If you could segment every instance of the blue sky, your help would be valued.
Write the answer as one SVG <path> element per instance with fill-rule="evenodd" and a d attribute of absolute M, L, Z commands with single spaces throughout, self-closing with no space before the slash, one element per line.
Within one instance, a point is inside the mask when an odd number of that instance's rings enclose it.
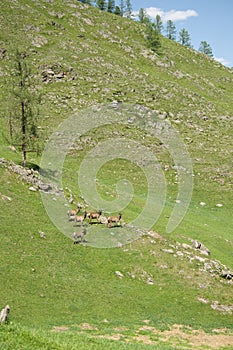
<path fill-rule="evenodd" d="M 215 59 L 226 65 L 226 66 L 233 67 L 233 47 L 232 43 L 233 29 L 233 22 L 232 18 L 233 14 L 233 0 L 153 0 L 131 0 L 134 11 L 138 11 L 141 7 L 146 9 L 152 20 L 155 18 L 156 14 L 160 14 L 160 15 L 166 25 L 167 20 L 171 19 L 174 23 L 176 25 L 177 33 L 184 27 L 189 33 L 191 38 L 191 42 L 194 48 L 198 50 L 201 41 L 207 41 L 211 46 Z"/>

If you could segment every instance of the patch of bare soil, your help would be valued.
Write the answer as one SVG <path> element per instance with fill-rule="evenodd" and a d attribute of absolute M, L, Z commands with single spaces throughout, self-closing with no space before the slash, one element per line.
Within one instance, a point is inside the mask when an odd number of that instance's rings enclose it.
<path fill-rule="evenodd" d="M 193 349 L 198 349 L 201 347 L 205 347 L 205 349 L 219 349 L 223 347 L 233 349 L 233 331 L 226 329 L 213 329 L 211 333 L 206 333 L 203 329 L 196 330 L 183 325 L 175 324 L 168 330 L 162 331 L 154 327 L 149 325 L 150 320 L 146 320 L 143 325 L 136 330 L 134 336 L 130 335 L 122 334 L 122 332 L 130 330 L 125 327 L 116 327 L 112 333 L 113 334 L 91 334 L 91 337 L 108 339 L 116 341 L 122 340 L 128 343 L 133 342 L 138 342 L 149 345 L 155 345 L 161 342 L 165 342 L 173 346 L 177 349 L 182 349 L 188 346 Z M 93 326 L 88 323 L 83 323 L 77 326 L 83 334 L 86 331 L 98 331 L 98 328 Z M 64 332 L 70 329 L 66 326 L 54 326 L 52 330 L 54 332 Z"/>
<path fill-rule="evenodd" d="M 206 333 L 202 330 L 193 330 L 190 328 L 185 327 L 185 330 L 182 325 L 178 325 L 174 324 L 170 330 L 160 331 L 153 327 L 147 326 L 140 327 L 138 332 L 143 331 L 149 331 L 153 334 L 156 334 L 159 338 L 159 340 L 171 343 L 179 348 L 178 344 L 185 343 L 191 346 L 194 348 L 202 346 L 208 347 L 213 349 L 217 349 L 224 346 L 233 348 L 233 332 L 230 333 L 223 329 L 219 330 L 213 330 L 215 334 Z M 136 339 L 143 342 L 144 336 L 139 334 Z"/>
<path fill-rule="evenodd" d="M 79 328 L 83 330 L 98 330 L 98 328 L 90 325 L 89 323 L 81 323 L 83 324 L 79 325 Z"/>
<path fill-rule="evenodd" d="M 67 331 L 70 329 L 66 326 L 54 326 L 52 330 L 54 332 L 62 332 Z"/>

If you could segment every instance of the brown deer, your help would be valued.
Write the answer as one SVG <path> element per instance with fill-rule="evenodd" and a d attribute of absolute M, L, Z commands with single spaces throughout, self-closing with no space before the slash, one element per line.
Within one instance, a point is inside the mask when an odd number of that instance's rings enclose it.
<path fill-rule="evenodd" d="M 67 211 L 67 214 L 69 221 L 72 221 L 76 215 L 80 212 L 81 208 L 81 207 L 76 208 L 78 209 L 72 209 Z"/>
<path fill-rule="evenodd" d="M 86 236 L 87 230 L 85 229 L 85 228 L 81 230 L 83 231 L 78 232 L 74 232 L 73 235 L 73 244 L 76 244 L 80 242 L 83 242 L 84 238 L 85 234 Z M 78 240 L 79 239 L 81 240 Z"/>
<path fill-rule="evenodd" d="M 76 223 L 78 222 L 82 223 L 80 224 L 83 225 L 83 223 L 87 215 L 87 213 L 88 212 L 84 211 L 83 215 L 79 216 L 75 215 L 74 220 L 75 224 L 74 225 L 78 224 Z"/>
<path fill-rule="evenodd" d="M 89 223 L 91 223 L 93 219 L 97 219 L 95 220 L 99 221 L 99 219 L 102 214 L 102 210 L 97 211 L 99 212 L 91 212 L 86 215 L 89 217 Z"/>
<path fill-rule="evenodd" d="M 120 212 L 118 216 L 112 216 L 108 217 L 107 222 L 107 226 L 110 227 L 112 226 L 112 223 L 115 223 L 115 225 L 119 225 L 118 224 L 122 217 L 122 215 Z"/>

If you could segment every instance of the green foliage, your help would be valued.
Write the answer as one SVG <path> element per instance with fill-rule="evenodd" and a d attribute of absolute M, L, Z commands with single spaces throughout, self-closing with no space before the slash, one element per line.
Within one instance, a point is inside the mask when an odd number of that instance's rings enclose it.
<path fill-rule="evenodd" d="M 157 14 L 156 17 L 154 24 L 154 28 L 158 31 L 159 34 L 161 34 L 163 29 L 163 25 L 162 21 L 161 16 Z"/>
<path fill-rule="evenodd" d="M 122 16 L 123 15 L 119 6 L 116 6 L 115 9 L 114 13 L 116 14 L 114 15 Z"/>
<path fill-rule="evenodd" d="M 148 23 L 147 26 L 146 33 L 146 37 L 148 45 L 151 50 L 157 52 L 155 53 L 159 53 L 161 48 L 161 42 L 160 35 L 156 29 L 154 27 L 152 23 Z"/>
<path fill-rule="evenodd" d="M 200 44 L 198 52 L 199 51 L 201 53 L 206 55 L 212 58 L 214 56 L 212 50 L 211 46 L 206 41 L 202 41 Z"/>
<path fill-rule="evenodd" d="M 132 12 L 132 7 L 131 0 L 126 0 L 125 3 L 125 14 L 127 18 L 131 18 Z"/>
<path fill-rule="evenodd" d="M 179 42 L 183 45 L 190 48 L 192 47 L 191 42 L 190 35 L 188 31 L 184 28 L 179 32 Z"/>
<path fill-rule="evenodd" d="M 103 11 L 107 10 L 106 9 L 106 1 L 104 0 L 96 0 L 96 3 L 99 9 Z"/>
<path fill-rule="evenodd" d="M 147 14 L 145 10 L 146 9 L 140 8 L 139 11 L 138 17 L 140 22 L 143 23 L 148 23 L 149 19 Z"/>
<path fill-rule="evenodd" d="M 167 33 L 166 35 L 168 39 L 175 41 L 176 39 L 176 27 L 173 21 L 172 20 L 168 20 L 166 26 L 166 33 Z"/>
<path fill-rule="evenodd" d="M 111 13 L 113 13 L 115 8 L 115 0 L 108 0 L 107 5 L 107 11 Z"/>
<path fill-rule="evenodd" d="M 22 162 L 24 166 L 26 165 L 27 151 L 35 151 L 39 152 L 41 138 L 40 137 L 38 128 L 39 106 L 41 101 L 41 97 L 37 90 L 34 77 L 32 71 L 32 67 L 29 66 L 27 53 L 16 50 L 12 57 L 12 66 L 13 64 L 11 79 L 12 88 L 9 89 L 9 98 L 11 102 L 11 106 L 8 111 L 9 115 L 9 120 L 11 144 L 20 145 L 22 152 Z"/>

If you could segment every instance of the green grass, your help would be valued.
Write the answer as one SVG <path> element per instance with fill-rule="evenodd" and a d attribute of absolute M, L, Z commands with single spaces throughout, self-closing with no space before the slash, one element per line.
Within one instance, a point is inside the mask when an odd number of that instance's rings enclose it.
<path fill-rule="evenodd" d="M 1 251 L 0 257 L 1 305 L 11 305 L 10 324 L 0 327 L 0 349 L 131 349 L 151 348 L 160 349 L 176 349 L 181 345 L 170 340 L 164 343 L 158 335 L 151 332 L 150 337 L 156 344 L 147 345 L 133 338 L 139 334 L 147 336 L 147 331 L 138 331 L 147 319 L 150 325 L 161 331 L 169 329 L 174 323 L 209 332 L 216 328 L 225 328 L 232 333 L 232 315 L 213 310 L 210 305 L 198 302 L 200 297 L 226 305 L 232 305 L 232 284 L 217 277 L 201 271 L 198 261 L 191 263 L 184 257 L 180 259 L 162 251 L 179 241 L 189 243 L 189 238 L 201 240 L 210 250 L 212 257 L 233 269 L 232 212 L 232 139 L 231 132 L 233 110 L 232 99 L 233 82 L 232 71 L 212 60 L 180 45 L 162 37 L 162 55 L 156 56 L 147 48 L 144 39 L 144 25 L 102 12 L 78 3 L 57 1 L 53 3 L 45 2 L 41 4 L 29 1 L 3 1 L 1 5 L 1 27 L 0 46 L 7 48 L 6 57 L 0 60 L 0 128 L 1 156 L 20 164 L 21 158 L 20 151 L 13 152 L 6 141 L 7 131 L 7 117 L 11 103 L 8 93 L 11 70 L 11 53 L 17 47 L 27 49 L 29 62 L 33 65 L 39 90 L 43 92 L 40 125 L 48 136 L 70 115 L 95 103 L 105 103 L 116 100 L 131 104 L 137 103 L 159 111 L 158 115 L 165 113 L 186 144 L 193 163 L 194 177 L 194 190 L 189 208 L 182 222 L 171 235 L 166 233 L 166 227 L 177 197 L 177 180 L 172 157 L 158 139 L 132 126 L 120 126 L 116 129 L 112 126 L 93 129 L 76 142 L 77 149 L 70 151 L 64 164 L 63 175 L 63 185 L 71 189 L 76 200 L 85 203 L 79 198 L 80 190 L 77 185 L 77 172 L 81 161 L 91 149 L 101 142 L 118 136 L 132 139 L 149 148 L 156 156 L 166 179 L 166 204 L 153 229 L 165 237 L 167 241 L 156 240 L 155 244 L 146 236 L 121 248 L 99 249 L 83 245 L 75 245 L 54 226 L 47 215 L 40 194 L 28 190 L 29 186 L 17 175 L 4 168 L 0 168 L 0 229 Z M 98 172 L 97 190 L 106 201 L 116 199 L 116 181 L 126 178 L 134 187 L 134 197 L 123 213 L 124 222 L 129 222 L 136 217 L 146 203 L 147 185 L 144 174 L 136 165 L 122 159 L 108 162 Z M 62 71 L 66 73 L 65 78 L 43 82 L 42 75 L 50 67 L 56 74 Z M 119 327 L 127 328 L 120 340 L 114 341 L 96 336 L 114 335 Z M 28 160 L 29 167 L 39 167 L 40 157 L 30 152 Z M 84 331 L 79 326 L 86 322 L 97 329 Z M 52 332 L 54 326 L 68 327 L 68 331 Z M 147 279 L 152 276 L 154 285 L 147 284 Z M 124 274 L 123 278 L 116 277 L 116 270 Z M 39 231 L 45 232 L 46 238 L 40 238 Z M 3 199 L 2 195 L 10 197 L 11 201 Z M 215 205 L 219 203 L 224 204 L 220 209 Z M 206 206 L 202 207 L 199 202 L 205 202 Z M 74 230 L 71 222 L 70 233 Z"/>

